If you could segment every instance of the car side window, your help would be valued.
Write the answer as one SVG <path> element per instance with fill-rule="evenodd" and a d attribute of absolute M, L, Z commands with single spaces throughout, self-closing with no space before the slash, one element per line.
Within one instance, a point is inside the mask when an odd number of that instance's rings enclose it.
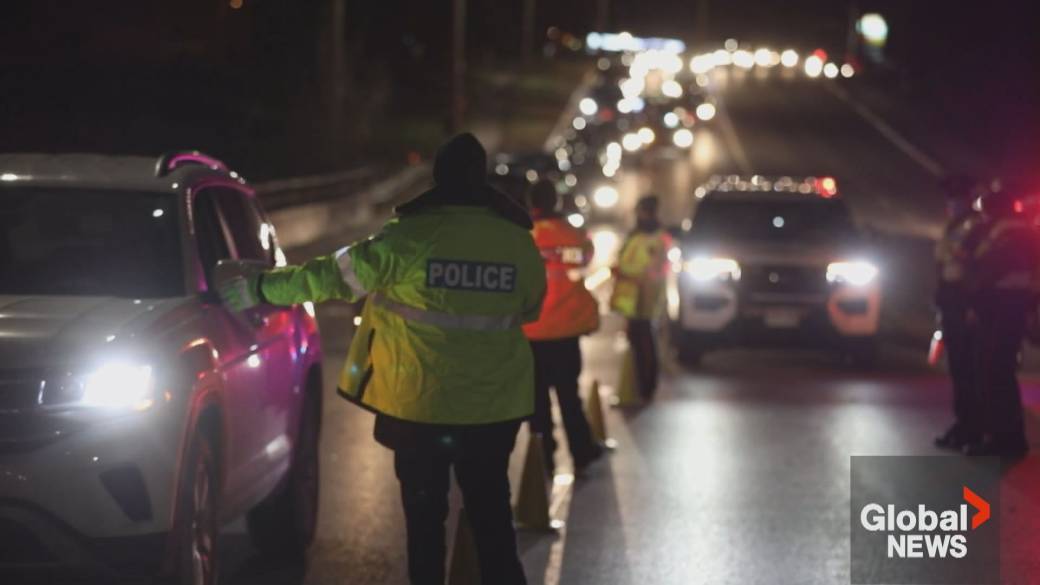
<path fill-rule="evenodd" d="M 269 266 L 273 266 L 273 253 L 270 226 L 260 215 L 252 201 L 244 194 L 232 189 L 214 189 L 221 212 L 228 228 L 238 259 L 262 261 Z"/>
<path fill-rule="evenodd" d="M 203 191 L 195 196 L 192 203 L 192 210 L 194 233 L 196 244 L 201 262 L 208 282 L 212 282 L 212 273 L 218 261 L 233 257 L 227 238 L 227 231 L 218 209 L 216 200 L 209 191 Z"/>

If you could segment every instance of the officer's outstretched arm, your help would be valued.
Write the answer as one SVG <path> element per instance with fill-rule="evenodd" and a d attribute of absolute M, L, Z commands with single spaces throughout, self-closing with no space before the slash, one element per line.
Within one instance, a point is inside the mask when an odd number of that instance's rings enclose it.
<path fill-rule="evenodd" d="M 301 265 L 278 268 L 266 272 L 261 276 L 259 287 L 263 300 L 274 305 L 291 305 L 308 301 L 319 302 L 336 299 L 353 300 L 361 295 L 355 295 L 342 275 L 335 254 L 314 258 Z"/>
<path fill-rule="evenodd" d="M 375 290 L 389 286 L 395 282 L 404 257 L 408 254 L 408 240 L 399 236 L 400 230 L 396 221 L 390 221 L 378 235 L 339 250 L 332 254 L 315 258 L 302 265 L 279 268 L 265 272 L 259 281 L 259 289 L 264 301 L 277 305 L 291 305 L 307 301 L 320 302 L 336 299 L 350 301 L 355 301 Z"/>

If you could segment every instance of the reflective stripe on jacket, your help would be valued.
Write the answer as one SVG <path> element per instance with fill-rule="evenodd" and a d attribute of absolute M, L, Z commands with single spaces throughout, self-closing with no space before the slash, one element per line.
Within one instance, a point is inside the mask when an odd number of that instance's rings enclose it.
<path fill-rule="evenodd" d="M 533 413 L 533 361 L 521 324 L 538 317 L 545 288 L 545 271 L 530 233 L 483 207 L 457 206 L 431 206 L 390 221 L 379 234 L 329 256 L 316 258 L 303 265 L 277 269 L 264 274 L 260 288 L 267 301 L 278 304 L 335 299 L 355 300 L 368 294 L 337 388 L 342 396 L 372 410 L 407 421 L 440 424 L 482 424 L 521 418 Z"/>
<path fill-rule="evenodd" d="M 619 253 L 615 274 L 615 283 L 610 303 L 613 310 L 628 318 L 645 319 L 652 319 L 659 315 L 663 309 L 666 290 L 666 282 L 669 266 L 667 254 L 672 245 L 671 236 L 665 231 L 659 229 L 653 232 L 633 232 L 626 240 Z"/>
<path fill-rule="evenodd" d="M 535 221 L 532 235 L 544 261 L 547 275 L 547 291 L 539 319 L 535 322 L 524 325 L 524 331 L 528 338 L 534 340 L 546 340 L 573 337 L 589 333 L 599 328 L 599 316 L 598 303 L 586 288 L 579 270 L 588 265 L 593 255 L 593 247 L 584 230 L 572 226 L 561 217 L 548 217 Z"/>

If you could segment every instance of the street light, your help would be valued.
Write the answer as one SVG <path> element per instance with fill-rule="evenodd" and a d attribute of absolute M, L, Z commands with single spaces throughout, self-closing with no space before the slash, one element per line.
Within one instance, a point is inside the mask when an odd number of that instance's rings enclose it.
<path fill-rule="evenodd" d="M 876 47 L 883 47 L 886 42 L 889 29 L 886 21 L 880 14 L 874 13 L 867 13 L 860 18 L 857 24 L 857 29 L 867 42 Z"/>

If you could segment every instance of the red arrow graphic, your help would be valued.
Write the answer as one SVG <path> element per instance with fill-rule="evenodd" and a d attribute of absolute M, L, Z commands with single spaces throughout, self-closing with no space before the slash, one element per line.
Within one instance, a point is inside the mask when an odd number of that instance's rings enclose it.
<path fill-rule="evenodd" d="M 963 486 L 963 498 L 978 511 L 972 517 L 972 529 L 975 529 L 990 518 L 990 504 L 966 486 Z"/>

